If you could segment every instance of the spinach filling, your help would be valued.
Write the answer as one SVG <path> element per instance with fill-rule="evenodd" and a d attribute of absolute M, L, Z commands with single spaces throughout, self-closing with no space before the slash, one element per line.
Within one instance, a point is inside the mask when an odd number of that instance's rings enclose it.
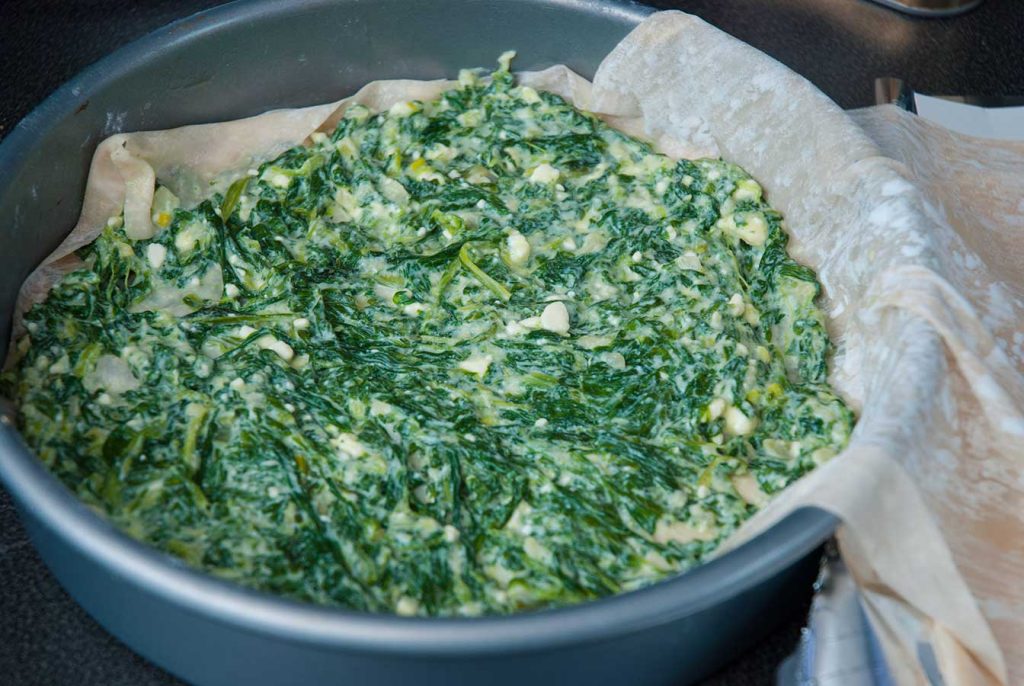
<path fill-rule="evenodd" d="M 4 378 L 4 390 L 18 400 L 20 429 L 45 464 L 85 501 L 132 535 L 225 579 L 299 599 L 371 611 L 432 615 L 476 615 L 568 604 L 640 587 L 699 564 L 771 495 L 843 449 L 854 418 L 826 381 L 828 342 L 814 272 L 788 257 L 782 218 L 764 202 L 760 186 L 733 164 L 716 160 L 672 161 L 553 95 L 516 84 L 505 59 L 489 80 L 464 70 L 456 87 L 431 102 L 401 102 L 382 114 L 351 106 L 335 131 L 280 155 L 193 209 L 179 208 L 168 189 L 158 189 L 153 219 L 161 229 L 152 240 L 131 241 L 115 217 L 83 255 L 88 267 L 66 276 L 29 315 L 16 369 Z"/>

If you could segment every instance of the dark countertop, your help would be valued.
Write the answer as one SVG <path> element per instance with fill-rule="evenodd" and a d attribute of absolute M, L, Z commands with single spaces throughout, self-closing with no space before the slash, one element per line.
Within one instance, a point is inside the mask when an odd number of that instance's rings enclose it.
<path fill-rule="evenodd" d="M 1016 0 L 986 0 L 979 9 L 959 18 L 938 20 L 913 19 L 861 0 L 652 0 L 648 3 L 661 9 L 675 8 L 692 12 L 770 54 L 808 78 L 845 108 L 873 105 L 873 80 L 881 75 L 903 77 L 918 91 L 939 94 L 1024 94 L 1024 4 Z M 31 547 L 6 494 L 0 489 L 0 681 L 9 684 L 144 686 L 179 683 L 132 652 L 97 626 L 57 585 Z M 176 19 L 220 3 L 216 0 L 3 0 L 0 4 L 0 138 L 47 95 L 86 66 L 124 44 Z M 719 686 L 750 686 L 773 683 L 776 665 L 796 646 L 809 596 L 770 638 L 707 683 Z"/>

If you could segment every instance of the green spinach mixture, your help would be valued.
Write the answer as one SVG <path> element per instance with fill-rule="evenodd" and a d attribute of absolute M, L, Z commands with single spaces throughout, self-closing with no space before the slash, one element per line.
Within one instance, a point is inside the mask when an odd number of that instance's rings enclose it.
<path fill-rule="evenodd" d="M 180 208 L 167 188 L 156 191 L 153 239 L 132 241 L 116 216 L 82 256 L 88 266 L 67 276 L 29 314 L 4 391 L 18 400 L 20 429 L 44 463 L 84 500 L 127 532 L 222 578 L 302 600 L 398 614 L 476 615 L 568 604 L 640 587 L 699 564 L 770 496 L 844 448 L 854 417 L 826 383 L 828 340 L 814 272 L 790 259 L 781 217 L 764 202 L 760 186 L 736 166 L 719 160 L 673 161 L 552 95 L 516 84 L 505 57 L 490 79 L 464 70 L 456 87 L 431 102 L 402 102 L 379 114 L 352 105 L 332 135 L 317 134 L 192 209 Z"/>

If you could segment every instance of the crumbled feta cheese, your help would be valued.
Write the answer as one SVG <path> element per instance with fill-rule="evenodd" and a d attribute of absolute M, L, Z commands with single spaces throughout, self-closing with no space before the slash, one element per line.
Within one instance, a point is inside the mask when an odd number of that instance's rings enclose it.
<path fill-rule="evenodd" d="M 151 243 L 146 250 L 147 261 L 152 268 L 158 271 L 164 263 L 167 253 L 166 247 L 157 243 Z"/>
<path fill-rule="evenodd" d="M 728 308 L 731 315 L 738 317 L 744 313 L 746 306 L 742 295 L 738 293 L 734 293 L 728 301 Z"/>
<path fill-rule="evenodd" d="M 581 347 L 590 350 L 611 345 L 615 338 L 609 336 L 589 335 L 585 335 L 578 338 L 575 342 Z"/>
<path fill-rule="evenodd" d="M 493 360 L 492 356 L 488 354 L 473 353 L 471 356 L 459 363 L 458 368 L 469 373 L 482 377 L 486 374 Z"/>
<path fill-rule="evenodd" d="M 725 411 L 726 430 L 729 434 L 737 436 L 748 435 L 753 432 L 757 425 L 757 421 L 747 416 L 743 411 L 736 407 L 730 406 Z"/>
<path fill-rule="evenodd" d="M 715 397 L 708 406 L 708 411 L 709 419 L 713 421 L 721 417 L 726 408 L 727 404 L 725 399 L 720 397 Z"/>
<path fill-rule="evenodd" d="M 419 602 L 415 599 L 404 595 L 398 602 L 396 606 L 396 614 L 403 616 L 413 616 L 417 614 L 419 609 Z"/>
<path fill-rule="evenodd" d="M 607 352 L 601 354 L 600 359 L 611 368 L 620 370 L 626 368 L 626 362 L 624 357 L 621 353 L 615 352 Z"/>
<path fill-rule="evenodd" d="M 388 113 L 391 117 L 402 118 L 407 117 L 416 112 L 421 108 L 413 101 L 402 101 L 396 103 L 389 108 Z"/>
<path fill-rule="evenodd" d="M 271 185 L 280 188 L 286 188 L 291 184 L 292 178 L 290 175 L 282 173 L 278 171 L 268 170 L 263 176 L 264 180 Z"/>
<path fill-rule="evenodd" d="M 570 329 L 569 314 L 564 302 L 556 301 L 547 305 L 541 315 L 540 320 L 541 327 L 548 331 L 562 335 L 567 335 Z"/>
<path fill-rule="evenodd" d="M 291 360 L 294 356 L 294 349 L 287 343 L 278 339 L 271 335 L 267 334 L 256 339 L 256 344 L 262 349 L 269 350 L 273 352 L 286 362 Z"/>
<path fill-rule="evenodd" d="M 417 316 L 429 308 L 424 303 L 420 303 L 409 303 L 403 307 L 403 313 L 408 316 Z"/>
<path fill-rule="evenodd" d="M 680 256 L 674 261 L 680 269 L 685 270 L 701 272 L 704 270 L 699 256 L 691 251 L 688 251 Z"/>
<path fill-rule="evenodd" d="M 546 163 L 544 163 L 534 168 L 529 177 L 529 181 L 537 183 L 554 183 L 559 179 L 560 175 L 559 170 Z"/>
<path fill-rule="evenodd" d="M 331 440 L 333 446 L 339 451 L 348 456 L 356 458 L 360 457 L 366 454 L 367 450 L 354 434 L 350 433 L 341 433 Z"/>
<path fill-rule="evenodd" d="M 520 88 L 520 96 L 522 100 L 530 104 L 535 104 L 541 102 L 541 99 L 536 90 L 528 86 L 524 86 Z"/>
<path fill-rule="evenodd" d="M 762 189 L 760 185 L 752 179 L 744 179 L 738 183 L 731 197 L 738 201 L 750 200 L 757 201 L 761 199 L 762 193 Z"/>
<path fill-rule="evenodd" d="M 54 375 L 67 373 L 71 370 L 69 357 L 66 354 L 61 356 L 58 360 L 49 367 L 49 373 Z"/>
<path fill-rule="evenodd" d="M 524 235 L 514 229 L 509 232 L 506 240 L 509 258 L 509 261 L 516 266 L 522 266 L 528 262 L 531 252 L 531 247 L 529 242 Z"/>
<path fill-rule="evenodd" d="M 758 212 L 740 213 L 733 215 L 736 218 L 733 223 L 735 226 L 735 232 L 741 240 L 749 245 L 756 247 L 763 245 L 767 239 L 768 229 L 767 221 L 762 213 Z"/>

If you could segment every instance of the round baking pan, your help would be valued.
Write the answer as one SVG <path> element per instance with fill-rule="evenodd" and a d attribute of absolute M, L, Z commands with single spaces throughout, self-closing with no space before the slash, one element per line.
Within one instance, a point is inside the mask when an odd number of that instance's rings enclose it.
<path fill-rule="evenodd" d="M 8 417 L 0 419 L 0 472 L 44 561 L 76 600 L 105 627 L 138 652 L 177 675 L 197 684 L 517 684 L 686 684 L 706 676 L 773 628 L 804 597 L 817 568 L 817 550 L 837 523 L 821 510 L 801 510 L 747 543 L 694 570 L 648 588 L 572 607 L 482 619 L 402 618 L 307 605 L 244 589 L 193 570 L 175 559 L 127 537 L 83 505 L 27 450 Z M 490 66 L 504 49 L 518 50 L 517 69 L 537 69 L 561 62 L 590 78 L 603 56 L 651 11 L 638 5 L 592 0 L 353 0 L 256 1 L 231 3 L 175 23 L 105 58 L 56 92 L 18 125 L 0 146 L 0 340 L 6 343 L 16 294 L 23 279 L 73 226 L 79 212 L 90 159 L 97 143 L 112 133 L 239 118 L 270 109 L 331 101 L 375 79 L 451 77 L 463 66 Z"/>

